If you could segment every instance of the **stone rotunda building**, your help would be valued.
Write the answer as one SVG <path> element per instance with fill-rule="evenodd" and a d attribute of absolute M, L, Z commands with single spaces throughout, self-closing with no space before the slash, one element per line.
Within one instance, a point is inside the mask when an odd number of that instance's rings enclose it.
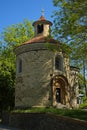
<path fill-rule="evenodd" d="M 68 108 L 77 108 L 78 106 L 77 102 L 78 92 L 78 74 L 79 70 L 75 67 L 71 67 L 69 62 L 69 58 L 67 58 L 65 53 L 62 52 L 64 51 L 54 51 L 56 52 L 47 49 L 46 44 L 48 43 L 52 45 L 61 44 L 55 40 L 50 38 L 49 40 L 48 36 L 50 31 L 49 31 L 52 24 L 50 21 L 46 20 L 44 16 L 42 15 L 39 20 L 38 20 L 33 23 L 35 35 L 34 38 L 24 43 L 16 48 L 15 49 L 16 59 L 17 57 L 16 64 L 16 77 L 15 96 L 15 107 L 17 108 L 36 107 L 48 107 L 53 106 L 59 108 L 65 107 Z"/>

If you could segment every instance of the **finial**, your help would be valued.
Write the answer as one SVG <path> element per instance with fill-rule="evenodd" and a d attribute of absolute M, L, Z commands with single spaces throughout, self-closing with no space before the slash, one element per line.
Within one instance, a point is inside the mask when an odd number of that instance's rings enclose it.
<path fill-rule="evenodd" d="M 44 9 L 42 9 L 42 10 L 41 13 L 42 11 L 42 16 L 44 16 Z"/>

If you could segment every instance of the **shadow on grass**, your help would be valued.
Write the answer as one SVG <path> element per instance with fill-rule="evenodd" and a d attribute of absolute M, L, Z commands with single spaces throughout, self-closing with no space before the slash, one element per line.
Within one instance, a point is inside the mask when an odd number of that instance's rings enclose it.
<path fill-rule="evenodd" d="M 78 119 L 87 121 L 87 110 L 75 109 L 72 110 L 68 109 L 63 109 L 49 108 L 28 108 L 30 109 L 18 110 L 20 109 L 12 111 L 14 112 L 18 113 L 16 112 L 21 113 L 52 113 L 56 115 L 65 116 Z"/>

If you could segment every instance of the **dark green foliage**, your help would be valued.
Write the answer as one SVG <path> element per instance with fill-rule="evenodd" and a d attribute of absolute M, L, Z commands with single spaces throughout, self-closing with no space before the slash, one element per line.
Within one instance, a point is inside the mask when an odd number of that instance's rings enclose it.
<path fill-rule="evenodd" d="M 80 108 L 87 110 L 87 97 L 83 97 L 83 104 L 80 105 Z"/>
<path fill-rule="evenodd" d="M 6 50 L 2 52 L 2 55 L 0 55 L 0 111 L 5 110 L 9 110 L 13 108 L 14 106 L 14 91 L 15 77 L 15 64 L 12 62 L 15 60 L 12 61 L 11 62 L 12 56 L 10 60 L 10 57 L 11 55 L 9 54 L 9 58 L 7 54 L 8 54 L 7 52 L 6 54 Z"/>
<path fill-rule="evenodd" d="M 32 24 L 28 20 L 24 20 L 24 22 L 22 23 L 13 25 L 4 29 L 0 36 L 1 36 L 0 39 L 1 37 L 0 46 L 0 111 L 2 112 L 4 110 L 9 110 L 13 108 L 14 107 L 15 89 L 15 84 L 16 68 L 16 59 L 15 55 L 13 51 L 14 47 L 19 45 L 26 41 L 27 40 L 31 39 L 32 38 L 34 33 L 33 32 Z"/>

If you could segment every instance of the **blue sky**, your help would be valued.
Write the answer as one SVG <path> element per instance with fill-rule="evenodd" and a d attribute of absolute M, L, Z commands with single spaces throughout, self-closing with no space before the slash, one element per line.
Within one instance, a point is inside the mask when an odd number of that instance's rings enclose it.
<path fill-rule="evenodd" d="M 45 18 L 52 21 L 51 14 L 52 16 L 52 13 L 55 9 L 53 5 L 52 0 L 0 0 L 0 32 L 4 31 L 3 30 L 3 28 L 5 28 L 13 24 L 17 24 L 18 23 L 23 22 L 23 19 L 26 18 L 31 21 L 31 20 L 35 20 L 39 19 L 40 15 L 41 17 L 41 13 L 42 7 L 45 11 Z"/>

